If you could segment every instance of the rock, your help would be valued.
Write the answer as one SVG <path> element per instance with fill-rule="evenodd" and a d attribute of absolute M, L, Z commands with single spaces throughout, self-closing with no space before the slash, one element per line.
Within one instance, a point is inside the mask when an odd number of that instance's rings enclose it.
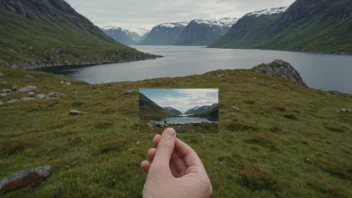
<path fill-rule="evenodd" d="M 258 85 L 263 85 L 263 83 L 264 82 L 260 81 L 259 80 Z"/>
<path fill-rule="evenodd" d="M 31 97 L 23 97 L 22 96 L 21 101 L 28 101 L 35 100 L 35 98 Z"/>
<path fill-rule="evenodd" d="M 27 169 L 9 176 L 5 178 L 0 181 L 0 190 L 1 192 L 6 185 L 7 184 L 14 181 L 19 181 L 27 176 L 32 173 L 36 173 L 40 175 L 41 176 L 40 180 L 41 180 L 49 176 L 51 171 L 51 167 L 50 165 L 46 165 L 40 167 Z M 34 182 L 36 183 L 40 181 L 28 181 L 26 179 L 26 183 L 28 183 L 28 185 L 32 185 L 33 183 Z M 23 188 L 27 187 L 28 186 L 23 186 Z"/>
<path fill-rule="evenodd" d="M 35 96 L 39 99 L 42 99 L 47 98 L 47 95 L 43 94 L 39 94 Z"/>
<path fill-rule="evenodd" d="M 138 93 L 138 90 L 137 89 L 134 89 L 124 92 L 124 95 L 136 93 Z"/>
<path fill-rule="evenodd" d="M 186 129 L 185 129 L 180 126 L 174 126 L 176 127 L 172 127 L 175 129 L 176 133 L 185 133 L 186 131 Z"/>
<path fill-rule="evenodd" d="M 1 93 L 11 93 L 13 91 L 10 89 L 2 89 Z"/>
<path fill-rule="evenodd" d="M 155 121 L 151 121 L 146 124 L 151 128 L 152 128 L 156 127 L 157 123 L 153 122 Z"/>
<path fill-rule="evenodd" d="M 225 75 L 224 74 L 220 74 L 220 75 L 217 76 L 219 77 L 225 77 Z"/>
<path fill-rule="evenodd" d="M 232 106 L 233 109 L 239 110 L 240 108 L 236 106 Z"/>
<path fill-rule="evenodd" d="M 25 78 L 34 78 L 34 76 L 26 74 L 24 77 Z"/>
<path fill-rule="evenodd" d="M 8 103 L 13 103 L 20 102 L 20 100 L 14 99 L 7 102 Z"/>
<path fill-rule="evenodd" d="M 335 112 L 341 113 L 339 112 L 347 113 L 351 113 L 352 111 L 352 109 L 349 109 L 343 108 L 338 110 Z"/>
<path fill-rule="evenodd" d="M 5 74 L 1 73 L 0 72 L 0 77 L 2 77 L 7 76 Z"/>
<path fill-rule="evenodd" d="M 80 115 L 83 113 L 77 110 L 70 110 L 69 115 Z"/>
<path fill-rule="evenodd" d="M 31 45 L 28 49 L 29 50 L 33 50 L 34 49 Z"/>
<path fill-rule="evenodd" d="M 274 85 L 273 83 L 272 88 L 277 89 L 277 85 L 275 83 Z"/>
<path fill-rule="evenodd" d="M 15 86 L 13 86 L 12 89 L 13 92 L 16 92 L 17 91 L 17 87 Z"/>
<path fill-rule="evenodd" d="M 282 60 L 276 60 L 271 63 L 266 64 L 262 64 L 252 68 L 252 70 L 266 74 L 267 76 L 283 78 L 283 79 L 290 80 L 294 81 L 304 86 L 308 87 L 306 83 L 304 82 L 299 73 L 295 70 L 291 64 Z"/>
<path fill-rule="evenodd" d="M 35 86 L 28 86 L 24 87 L 20 89 L 16 90 L 19 92 L 23 92 L 21 93 L 26 92 L 32 92 L 36 91 L 37 87 Z"/>
<path fill-rule="evenodd" d="M 30 97 L 35 97 L 35 93 L 33 92 L 29 92 L 28 95 Z"/>
<path fill-rule="evenodd" d="M 2 93 L 1 92 L 0 97 L 6 97 L 7 95 L 7 93 Z"/>
<path fill-rule="evenodd" d="M 70 86 L 72 84 L 69 82 L 61 81 L 61 84 L 65 86 Z"/>
<path fill-rule="evenodd" d="M 60 99 L 61 96 L 63 96 L 65 95 L 58 92 L 51 92 L 53 93 L 49 93 L 48 95 L 51 99 L 52 98 Z"/>

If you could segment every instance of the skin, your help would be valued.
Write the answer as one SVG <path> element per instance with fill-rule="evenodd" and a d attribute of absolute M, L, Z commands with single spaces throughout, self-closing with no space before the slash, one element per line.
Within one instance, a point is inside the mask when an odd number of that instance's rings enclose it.
<path fill-rule="evenodd" d="M 157 148 L 151 148 L 147 153 L 149 160 L 145 160 L 141 164 L 142 169 L 147 173 L 147 177 L 143 191 L 143 198 L 207 198 L 211 196 L 212 192 L 212 185 L 204 167 L 199 157 L 193 149 L 182 141 L 176 137 L 175 129 L 169 128 L 164 131 L 162 135 L 158 135 L 154 137 L 153 142 Z"/>

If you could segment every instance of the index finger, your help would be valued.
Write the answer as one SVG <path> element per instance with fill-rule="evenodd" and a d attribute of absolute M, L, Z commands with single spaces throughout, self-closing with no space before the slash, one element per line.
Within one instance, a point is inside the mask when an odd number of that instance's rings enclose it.
<path fill-rule="evenodd" d="M 186 165 L 189 166 L 193 166 L 204 167 L 199 157 L 195 151 L 188 145 L 178 138 L 176 138 L 175 149 L 175 151 L 180 155 L 178 156 L 183 157 L 184 160 Z"/>

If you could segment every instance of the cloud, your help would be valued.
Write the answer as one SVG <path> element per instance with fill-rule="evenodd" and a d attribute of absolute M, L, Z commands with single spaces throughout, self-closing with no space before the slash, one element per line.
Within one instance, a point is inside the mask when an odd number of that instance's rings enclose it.
<path fill-rule="evenodd" d="M 149 98 L 159 105 L 159 106 L 164 107 L 170 106 L 184 113 L 185 112 L 190 109 L 196 106 L 203 106 L 210 105 L 216 103 L 218 103 L 218 89 L 174 89 L 170 90 L 173 91 L 177 93 L 176 95 L 170 95 L 170 94 L 153 96 L 148 96 Z"/>
<path fill-rule="evenodd" d="M 82 0 L 66 0 L 74 9 L 89 19 L 99 27 L 110 26 L 118 26 L 126 28 L 145 28 L 150 29 L 154 26 L 165 22 L 188 21 L 195 19 L 215 19 L 225 17 L 240 17 L 250 12 L 267 8 L 283 6 L 287 6 L 293 3 L 294 0 L 219 0 L 164 0 Z"/>

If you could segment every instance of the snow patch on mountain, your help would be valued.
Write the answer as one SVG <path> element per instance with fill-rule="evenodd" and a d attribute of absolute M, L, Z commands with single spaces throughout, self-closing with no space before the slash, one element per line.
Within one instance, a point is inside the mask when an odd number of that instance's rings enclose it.
<path fill-rule="evenodd" d="M 262 10 L 249 13 L 244 16 L 255 16 L 257 17 L 263 15 L 270 15 L 277 14 L 285 12 L 288 8 L 289 7 L 277 7 L 279 8 L 274 8 L 266 9 Z"/>
<path fill-rule="evenodd" d="M 183 27 L 187 26 L 189 22 L 187 21 L 180 21 L 182 22 L 169 23 L 165 23 L 158 25 L 161 27 L 172 28 L 179 27 Z"/>
<path fill-rule="evenodd" d="M 117 30 L 122 31 L 128 34 L 132 34 L 135 33 L 142 37 L 143 36 L 147 33 L 149 33 L 149 30 L 142 28 L 124 28 L 112 26 L 105 26 L 107 27 L 103 27 L 102 30 Z"/>
<path fill-rule="evenodd" d="M 192 21 L 199 24 L 203 24 L 211 26 L 226 27 L 230 27 L 235 24 L 238 20 L 238 18 L 231 18 L 227 17 L 229 18 L 213 19 L 209 20 L 197 19 Z"/>

